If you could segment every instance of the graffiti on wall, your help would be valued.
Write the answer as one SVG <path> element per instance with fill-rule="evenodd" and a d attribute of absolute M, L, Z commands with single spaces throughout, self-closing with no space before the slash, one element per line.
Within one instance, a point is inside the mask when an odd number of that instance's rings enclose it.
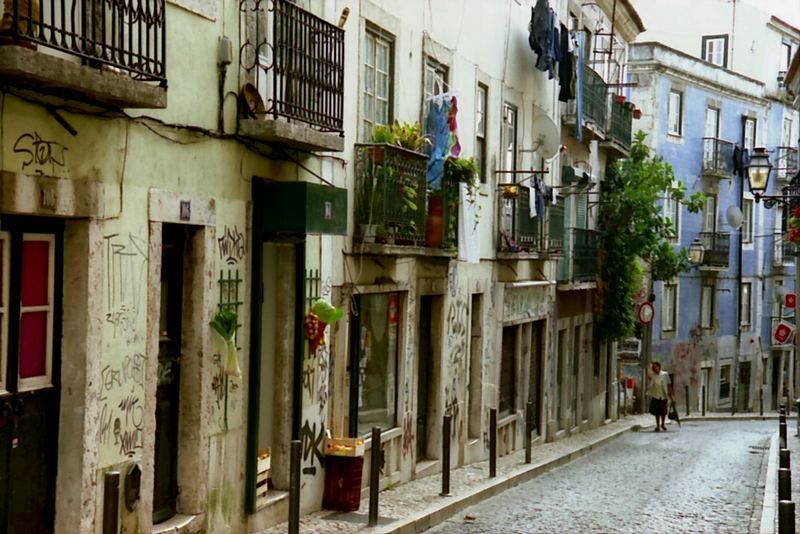
<path fill-rule="evenodd" d="M 301 428 L 300 433 L 301 446 L 303 454 L 303 464 L 310 464 L 303 468 L 302 473 L 308 475 L 316 475 L 317 471 L 316 462 L 321 467 L 324 463 L 324 454 L 323 450 L 324 446 L 325 426 L 323 422 L 311 424 L 306 420 Z"/>
<path fill-rule="evenodd" d="M 246 249 L 245 238 L 236 225 L 231 228 L 226 225 L 223 231 L 223 235 L 217 239 L 219 252 L 219 259 L 229 265 L 235 265 L 245 258 Z"/>
<path fill-rule="evenodd" d="M 47 174 L 54 175 L 57 168 L 65 168 L 67 147 L 55 141 L 44 140 L 37 131 L 30 133 L 24 133 L 17 138 L 13 147 L 13 153 L 22 154 L 25 159 L 22 161 L 21 170 L 24 171 L 29 167 L 35 174 L 42 175 Z"/>
<path fill-rule="evenodd" d="M 142 295 L 146 286 L 148 258 L 146 252 L 146 240 L 129 233 L 126 239 L 117 234 L 104 235 L 106 246 L 107 308 L 105 321 L 113 325 L 115 338 L 119 334 L 128 335 L 136 332 L 141 304 Z"/>
<path fill-rule="evenodd" d="M 99 385 L 95 394 L 100 406 L 96 419 L 97 441 L 103 445 L 112 446 L 122 456 L 133 457 L 138 449 L 142 449 L 143 437 L 144 407 L 141 398 L 144 376 L 144 355 L 135 353 L 124 357 L 117 365 L 106 365 L 101 369 Z"/>

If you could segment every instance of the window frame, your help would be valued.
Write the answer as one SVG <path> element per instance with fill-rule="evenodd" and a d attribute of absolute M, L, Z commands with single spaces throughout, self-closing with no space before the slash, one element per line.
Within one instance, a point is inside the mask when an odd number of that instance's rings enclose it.
<path fill-rule="evenodd" d="M 743 146 L 752 152 L 754 148 L 757 144 L 757 131 L 758 133 L 757 119 L 753 117 L 745 116 L 743 120 L 743 130 L 742 134 L 743 138 Z M 750 140 L 750 144 L 748 144 L 748 126 L 752 123 L 752 139 Z"/>
<path fill-rule="evenodd" d="M 668 94 L 667 119 L 667 134 L 681 137 L 683 134 L 683 92 L 676 89 L 670 89 Z M 677 97 L 676 101 L 677 105 L 677 121 L 676 128 L 673 130 L 673 96 Z"/>
<path fill-rule="evenodd" d="M 713 282 L 706 281 L 702 283 L 701 288 L 700 323 L 700 327 L 704 329 L 710 329 L 713 327 L 715 302 L 715 286 Z M 708 321 L 705 321 L 705 315 L 706 307 L 708 307 Z M 705 294 L 707 290 L 710 290 L 710 295 Z"/>
<path fill-rule="evenodd" d="M 728 58 L 729 36 L 728 34 L 719 34 L 717 35 L 710 35 L 702 36 L 701 58 L 705 61 L 719 67 L 726 68 L 728 67 Z M 720 42 L 723 48 L 722 53 L 722 63 L 718 63 L 708 58 L 709 44 Z"/>
<path fill-rule="evenodd" d="M 510 102 L 504 101 L 502 105 L 502 119 L 501 140 L 502 144 L 501 149 L 502 153 L 501 162 L 501 168 L 507 171 L 514 170 L 517 166 L 519 155 L 518 127 L 519 125 L 519 108 Z M 512 151 L 511 149 L 513 159 L 512 168 L 507 168 L 507 157 L 509 152 L 507 148 L 508 143 L 509 129 L 513 130 Z M 513 183 L 517 181 L 515 174 L 503 175 L 502 181 L 509 181 Z M 513 112 L 513 121 L 511 124 L 508 119 L 510 112 Z"/>
<path fill-rule="evenodd" d="M 48 291 L 47 295 L 48 305 L 24 306 L 20 301 L 19 312 L 19 325 L 20 333 L 18 337 L 21 342 L 21 329 L 22 317 L 24 313 L 36 313 L 47 312 L 46 330 L 47 334 L 45 359 L 45 374 L 26 378 L 19 377 L 19 363 L 17 374 L 17 391 L 22 392 L 45 388 L 53 386 L 53 350 L 54 316 L 56 312 L 55 303 L 55 281 L 56 271 L 55 258 L 56 236 L 52 234 L 29 232 L 23 232 L 21 241 L 24 245 L 24 241 L 48 241 Z"/>
<path fill-rule="evenodd" d="M 703 205 L 702 212 L 702 222 L 701 231 L 708 233 L 717 233 L 717 212 L 718 208 L 717 203 L 717 195 L 713 194 L 706 194 L 706 200 Z M 713 210 L 709 210 L 709 203 L 713 203 Z M 710 221 L 710 227 L 708 226 Z"/>
<path fill-rule="evenodd" d="M 475 146 L 474 151 L 478 164 L 479 179 L 481 184 L 487 183 L 488 179 L 486 169 L 487 140 L 486 136 L 488 111 L 488 87 L 485 83 L 478 82 L 476 88 L 475 123 Z"/>
<path fill-rule="evenodd" d="M 423 130 L 425 130 L 427 121 L 428 109 L 428 104 L 434 96 L 445 93 L 449 91 L 449 73 L 450 69 L 448 65 L 437 60 L 433 57 L 429 55 L 425 55 L 423 64 L 422 91 L 423 98 L 422 105 L 421 122 Z M 429 73 L 434 75 L 432 83 L 432 92 L 428 90 Z M 436 87 L 437 82 L 441 83 L 441 90 L 437 92 Z"/>
<path fill-rule="evenodd" d="M 779 73 L 787 73 L 792 60 L 793 54 L 793 47 L 791 42 L 783 41 L 781 43 L 781 49 L 780 60 Z"/>
<path fill-rule="evenodd" d="M 718 381 L 719 386 L 718 393 L 720 401 L 730 399 L 731 395 L 732 385 L 731 387 L 732 371 L 732 363 L 726 363 L 724 364 L 720 364 L 719 371 Z M 726 384 L 727 386 L 727 393 L 724 395 L 722 395 L 723 383 Z M 723 371 L 726 370 L 726 380 L 723 382 Z"/>
<path fill-rule="evenodd" d="M 742 243 L 748 245 L 752 245 L 754 241 L 754 199 L 745 197 L 742 200 L 742 221 L 741 234 Z"/>
<path fill-rule="evenodd" d="M 753 285 L 752 281 L 742 281 L 740 287 L 740 292 L 741 300 L 739 304 L 740 312 L 740 327 L 749 329 L 752 325 L 753 321 L 752 315 L 752 311 L 753 293 L 752 295 Z M 744 299 L 745 291 L 747 294 L 747 300 Z M 747 314 L 744 313 L 746 304 Z"/>
<path fill-rule="evenodd" d="M 660 324 L 662 332 L 677 332 L 677 317 L 678 295 L 678 284 L 664 282 L 662 288 L 662 299 L 660 313 Z M 665 313 L 668 302 L 671 307 L 669 315 Z M 667 292 L 671 290 L 671 298 L 667 299 Z M 665 317 L 669 317 L 670 321 L 669 326 L 665 320 Z"/>
<path fill-rule="evenodd" d="M 359 104 L 360 109 L 359 128 L 362 139 L 366 142 L 370 140 L 374 126 L 378 125 L 376 104 L 378 100 L 378 43 L 387 45 L 388 51 L 388 82 L 386 99 L 387 107 L 387 124 L 392 122 L 394 114 L 394 99 L 395 49 L 396 37 L 392 34 L 373 24 L 367 23 L 365 29 L 364 41 L 360 66 L 362 74 L 360 81 Z M 369 95 L 366 84 L 368 63 L 368 59 L 372 60 L 371 68 L 374 72 L 372 83 L 373 94 Z M 372 116 L 368 118 L 363 99 L 368 95 L 373 99 Z M 371 38 L 373 42 L 373 58 L 367 58 L 367 43 Z"/>
<path fill-rule="evenodd" d="M 674 230 L 674 237 L 669 239 L 669 243 L 674 244 L 680 244 L 680 209 L 681 203 L 668 195 L 663 198 L 663 205 L 664 217 L 670 219 Z"/>

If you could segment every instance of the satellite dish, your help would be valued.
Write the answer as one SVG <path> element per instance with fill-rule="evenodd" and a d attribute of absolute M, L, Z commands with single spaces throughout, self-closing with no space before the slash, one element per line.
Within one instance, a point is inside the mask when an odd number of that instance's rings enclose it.
<path fill-rule="evenodd" d="M 726 215 L 728 224 L 734 229 L 738 229 L 742 226 L 743 220 L 743 215 L 740 209 L 736 205 L 732 205 L 727 208 Z"/>
<path fill-rule="evenodd" d="M 560 147 L 560 132 L 558 127 L 555 123 L 541 108 L 535 107 L 533 121 L 533 149 L 543 158 L 547 160 L 551 159 L 558 154 Z"/>

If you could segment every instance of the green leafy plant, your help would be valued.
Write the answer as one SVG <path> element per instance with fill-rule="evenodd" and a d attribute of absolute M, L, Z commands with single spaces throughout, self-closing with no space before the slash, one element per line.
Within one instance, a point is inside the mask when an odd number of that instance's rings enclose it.
<path fill-rule="evenodd" d="M 373 127 L 372 140 L 373 143 L 383 143 L 397 146 L 411 151 L 420 152 L 428 141 L 422 132 L 421 126 L 419 122 L 409 123 L 395 121 L 394 123 L 383 125 L 377 125 Z"/>
<path fill-rule="evenodd" d="M 669 241 L 675 234 L 673 223 L 662 214 L 659 200 L 667 197 L 686 206 L 691 213 L 700 212 L 706 197 L 700 192 L 687 197 L 684 185 L 675 181 L 672 167 L 658 156 L 651 155 L 649 147 L 645 143 L 645 134 L 640 131 L 635 134 L 629 158 L 614 162 L 609 168 L 600 195 L 599 228 L 599 259 L 600 273 L 598 284 L 600 299 L 597 333 L 601 340 L 612 341 L 630 337 L 634 330 L 634 314 L 633 297 L 641 286 L 641 278 L 637 268 L 640 261 L 648 267 L 652 280 L 670 280 L 689 267 L 688 252 L 682 247 L 677 251 Z"/>
<path fill-rule="evenodd" d="M 226 307 L 221 307 L 211 320 L 210 325 L 223 341 L 226 353 L 226 359 L 225 372 L 230 376 L 241 377 L 241 371 L 238 362 L 236 343 L 236 331 L 238 323 L 238 314 L 234 311 Z"/>

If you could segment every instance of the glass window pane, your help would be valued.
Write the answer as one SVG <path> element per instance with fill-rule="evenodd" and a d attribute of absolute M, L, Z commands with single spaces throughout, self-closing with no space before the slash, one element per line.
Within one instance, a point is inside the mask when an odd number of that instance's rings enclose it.
<path fill-rule="evenodd" d="M 378 70 L 385 72 L 388 72 L 389 68 L 390 47 L 387 43 L 378 41 L 377 45 L 376 62 Z"/>
<path fill-rule="evenodd" d="M 21 305 L 23 306 L 49 305 L 48 291 L 49 287 L 49 262 L 50 242 L 38 240 L 24 240 L 22 247 Z"/>
<path fill-rule="evenodd" d="M 364 295 L 360 297 L 359 316 L 359 383 L 358 428 L 359 434 L 366 434 L 374 425 L 389 429 L 396 426 L 396 394 L 398 335 L 398 319 L 401 315 L 399 308 L 399 294 L 386 294 Z"/>
<path fill-rule="evenodd" d="M 20 318 L 19 373 L 20 378 L 27 378 L 46 375 L 46 368 L 47 348 L 49 341 L 47 337 L 47 321 L 49 311 L 35 312 L 22 313 Z"/>

